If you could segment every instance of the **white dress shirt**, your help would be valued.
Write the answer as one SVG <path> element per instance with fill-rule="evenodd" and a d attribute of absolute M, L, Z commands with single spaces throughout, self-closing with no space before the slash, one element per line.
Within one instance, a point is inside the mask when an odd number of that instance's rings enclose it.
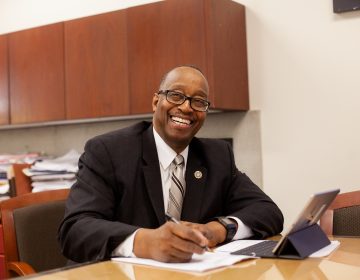
<path fill-rule="evenodd" d="M 164 204 L 164 209 L 167 209 L 168 202 L 169 196 L 169 191 L 171 184 L 170 165 L 176 156 L 177 154 L 172 148 L 165 143 L 165 142 L 153 128 L 153 132 L 159 161 L 161 175 L 163 196 Z M 112 255 L 115 256 L 122 256 L 126 257 L 135 256 L 133 253 L 133 244 L 135 236 L 136 231 L 129 236 L 117 247 L 113 250 Z M 247 238 L 253 235 L 253 234 L 250 228 L 243 224 L 243 222 L 236 217 L 230 216 L 228 217 L 235 220 L 238 224 L 237 231 L 233 239 L 234 240 Z M 184 177 L 185 177 L 189 147 L 188 146 L 180 153 L 184 159 L 184 169 L 183 167 Z"/>

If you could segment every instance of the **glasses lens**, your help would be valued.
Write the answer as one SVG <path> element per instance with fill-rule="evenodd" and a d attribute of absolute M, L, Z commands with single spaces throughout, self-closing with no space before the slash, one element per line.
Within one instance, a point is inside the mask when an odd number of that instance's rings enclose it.
<path fill-rule="evenodd" d="M 193 98 L 191 101 L 191 107 L 195 110 L 202 111 L 206 111 L 208 108 L 208 102 L 205 101 L 205 100 Z"/>
<path fill-rule="evenodd" d="M 170 102 L 177 104 L 182 104 L 184 102 L 185 98 L 185 96 L 179 93 L 171 91 L 170 90 L 167 94 L 167 100 Z"/>

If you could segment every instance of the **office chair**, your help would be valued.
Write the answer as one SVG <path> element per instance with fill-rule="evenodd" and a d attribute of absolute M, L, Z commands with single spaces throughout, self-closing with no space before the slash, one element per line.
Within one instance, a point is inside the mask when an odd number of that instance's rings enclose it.
<path fill-rule="evenodd" d="M 22 276 L 34 273 L 65 266 L 67 261 L 62 255 L 57 239 L 57 230 L 64 215 L 65 203 L 69 190 L 54 190 L 35 193 L 29 193 L 0 202 L 1 220 L 3 226 L 4 250 L 7 277 Z"/>
<path fill-rule="evenodd" d="M 22 164 L 12 164 L 11 168 L 12 170 L 12 174 L 13 178 L 11 178 L 12 182 L 10 189 L 10 193 L 12 197 L 21 195 L 32 192 L 31 182 L 31 178 L 30 178 L 23 173 L 23 169 L 28 168 L 32 165 L 28 164 L 20 163 Z"/>
<path fill-rule="evenodd" d="M 338 194 L 336 198 L 322 216 L 320 220 L 320 226 L 324 231 L 328 235 L 351 236 L 360 236 L 360 190 L 356 191 Z"/>

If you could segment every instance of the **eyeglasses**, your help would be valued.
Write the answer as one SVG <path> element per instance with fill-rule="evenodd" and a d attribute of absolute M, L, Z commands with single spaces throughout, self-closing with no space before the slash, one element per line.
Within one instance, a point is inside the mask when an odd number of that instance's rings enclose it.
<path fill-rule="evenodd" d="M 189 97 L 184 95 L 184 94 L 171 90 L 162 90 L 157 93 L 159 94 L 163 94 L 166 96 L 166 100 L 171 103 L 174 104 L 179 105 L 183 104 L 186 100 L 189 100 L 190 105 L 193 110 L 202 112 L 206 112 L 210 106 L 210 102 L 206 100 L 199 98 Z"/>

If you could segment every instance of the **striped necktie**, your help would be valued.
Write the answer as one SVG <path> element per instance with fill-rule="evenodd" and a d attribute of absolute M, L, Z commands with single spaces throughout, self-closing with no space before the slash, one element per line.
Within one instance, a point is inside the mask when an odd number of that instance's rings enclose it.
<path fill-rule="evenodd" d="M 185 180 L 183 174 L 184 159 L 182 155 L 177 155 L 171 164 L 171 185 L 169 191 L 169 200 L 168 205 L 167 214 L 175 218 L 176 219 L 180 220 L 181 216 L 182 204 L 185 193 Z"/>

